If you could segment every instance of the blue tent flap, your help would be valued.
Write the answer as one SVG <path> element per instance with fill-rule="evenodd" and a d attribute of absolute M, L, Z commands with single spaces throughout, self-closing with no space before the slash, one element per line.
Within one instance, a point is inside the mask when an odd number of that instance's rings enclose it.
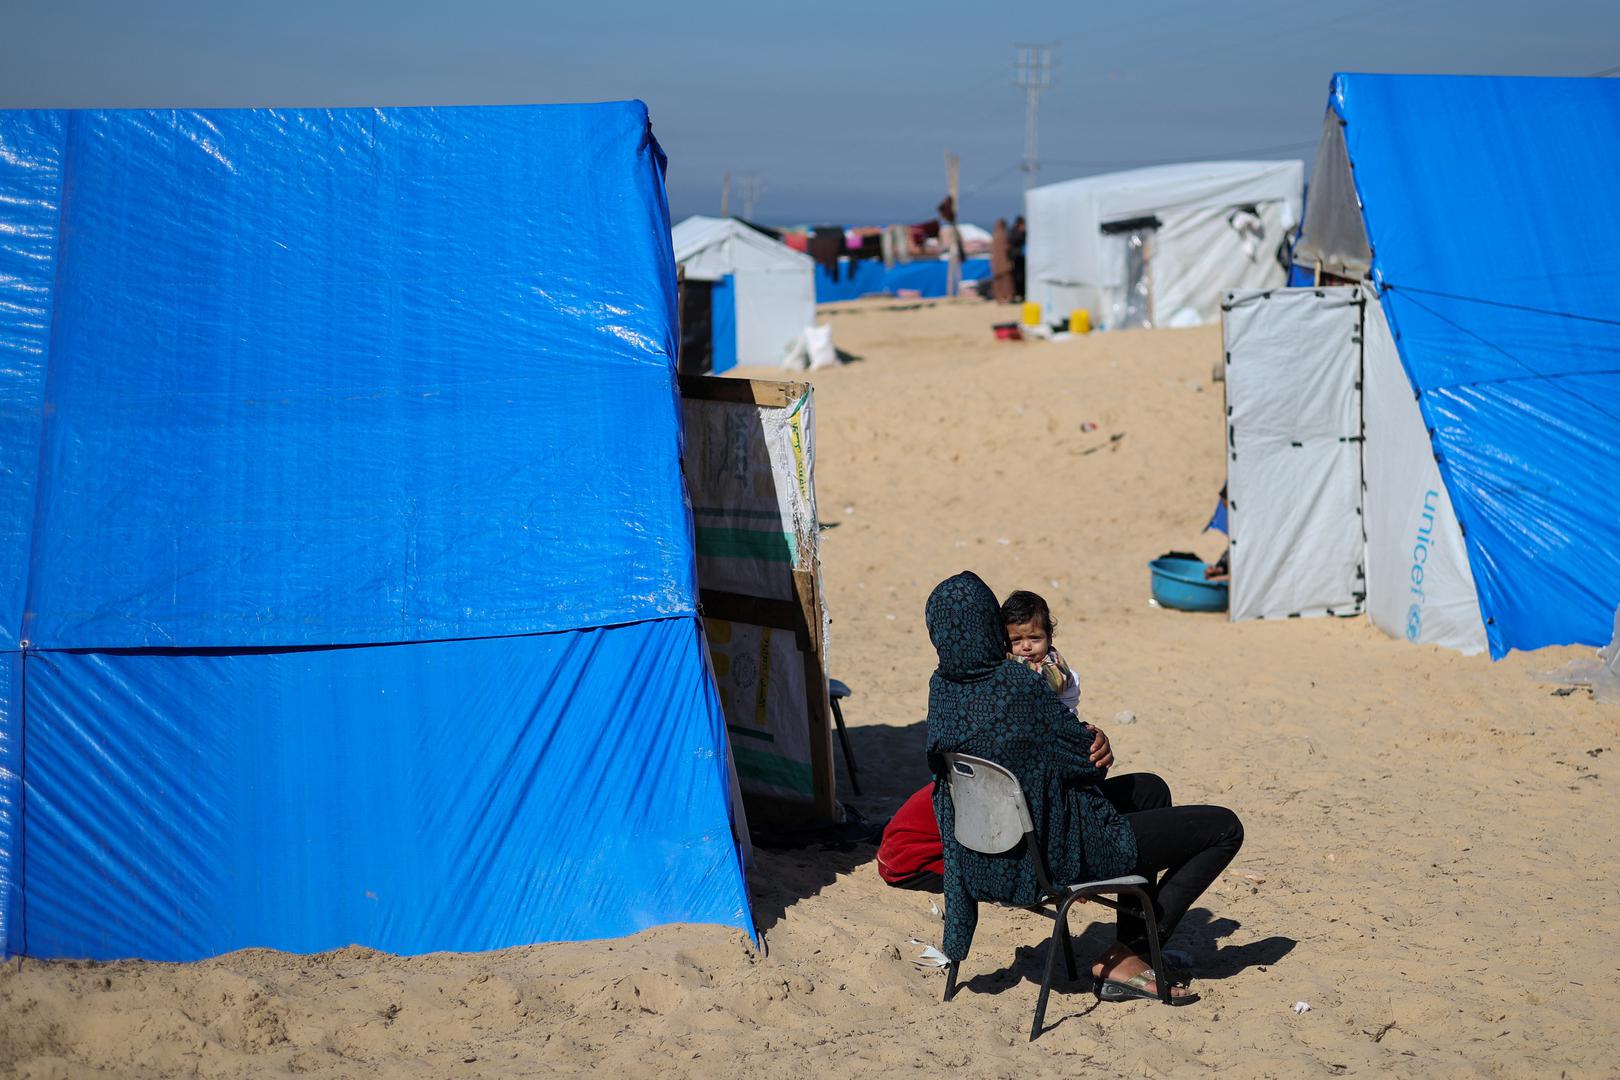
<path fill-rule="evenodd" d="M 44 653 L 29 655 L 25 926 L 12 925 L 9 948 L 32 956 L 192 960 L 250 945 L 312 952 L 358 943 L 398 953 L 496 948 L 539 941 L 622 935 L 671 920 L 749 926 L 743 880 L 730 826 L 719 711 L 704 668 L 697 619 L 682 618 L 608 629 L 430 644 L 240 653 Z"/>
<path fill-rule="evenodd" d="M 896 294 L 900 289 L 916 290 L 919 295 L 926 298 L 945 297 L 948 280 L 948 264 L 935 258 L 887 267 L 877 260 L 842 261 L 836 278 L 818 264 L 816 271 L 816 301 L 822 303 L 849 300 L 876 294 Z M 962 263 L 962 280 L 967 281 L 989 278 L 991 271 L 989 258 L 969 258 Z"/>
<path fill-rule="evenodd" d="M 736 302 L 737 294 L 734 275 L 727 274 L 713 284 L 711 295 L 711 371 L 715 374 L 723 373 L 735 367 L 738 363 Z"/>
<path fill-rule="evenodd" d="M 680 485 L 677 399 L 671 391 L 675 294 L 661 158 L 640 102 L 599 105 L 447 109 L 14 112 L 0 114 L 0 141 L 30 159 L 7 170 L 49 195 L 54 154 L 73 178 L 56 214 L 54 290 L 0 326 L 0 352 L 37 363 L 36 310 L 52 310 L 45 436 L 4 445 L 43 465 L 32 556 L 23 636 L 46 648 L 370 643 L 567 629 L 695 612 Z M 0 257 L 45 267 L 44 239 L 29 235 L 30 249 Z M 6 484 L 5 509 L 33 501 L 20 484 Z M 624 416 L 636 417 L 634 443 L 623 443 Z M 52 207 L 24 206 L 30 224 Z M 0 404 L 29 391 L 0 389 Z"/>
<path fill-rule="evenodd" d="M 1607 644 L 1620 594 L 1620 514 L 1609 489 L 1620 450 L 1620 318 L 1616 318 L 1614 252 L 1620 249 L 1620 209 L 1611 195 L 1620 164 L 1620 82 L 1603 79 L 1336 75 L 1330 105 L 1341 121 L 1385 312 L 1413 386 L 1465 538 L 1492 655 L 1563 643 Z"/>

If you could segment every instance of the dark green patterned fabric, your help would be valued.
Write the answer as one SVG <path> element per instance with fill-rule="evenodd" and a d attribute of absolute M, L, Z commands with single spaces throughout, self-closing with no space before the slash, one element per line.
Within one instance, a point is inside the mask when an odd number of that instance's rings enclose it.
<path fill-rule="evenodd" d="M 1021 784 L 1054 881 L 1059 884 L 1116 877 L 1131 872 L 1137 858 L 1133 829 L 1105 798 L 1090 789 L 1106 775 L 1088 761 L 1094 732 L 1065 708 L 1040 675 L 1006 658 L 1006 637 L 995 596 L 979 577 L 966 571 L 939 584 L 928 599 L 925 619 L 940 662 L 930 681 L 927 753 L 936 781 L 934 803 L 944 848 L 946 917 L 943 953 L 957 962 L 967 957 L 977 919 L 977 899 L 1029 906 L 1039 899 L 1039 885 L 1022 845 L 997 856 L 968 851 L 955 841 L 953 809 L 941 754 L 964 753 L 988 759 L 1010 770 Z"/>

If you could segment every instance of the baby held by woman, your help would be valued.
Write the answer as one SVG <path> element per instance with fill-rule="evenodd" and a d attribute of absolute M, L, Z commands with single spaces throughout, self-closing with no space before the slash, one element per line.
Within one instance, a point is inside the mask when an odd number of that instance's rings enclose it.
<path fill-rule="evenodd" d="M 1043 677 L 1067 710 L 1076 711 L 1081 692 L 1078 673 L 1068 664 L 1053 645 L 1055 626 L 1046 601 L 1036 593 L 1020 590 L 1009 595 L 1001 607 L 1001 617 L 1009 639 L 1010 658 L 1023 664 Z"/>

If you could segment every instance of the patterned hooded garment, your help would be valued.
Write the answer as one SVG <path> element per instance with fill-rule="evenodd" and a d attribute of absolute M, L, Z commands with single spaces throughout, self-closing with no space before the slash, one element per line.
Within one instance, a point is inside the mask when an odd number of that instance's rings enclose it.
<path fill-rule="evenodd" d="M 1092 786 L 1106 775 L 1088 760 L 1094 733 L 1088 725 L 1079 724 L 1039 675 L 1006 656 L 1006 637 L 995 596 L 978 576 L 966 571 L 937 585 L 927 602 L 926 623 L 940 662 L 930 681 L 927 754 L 936 779 L 934 803 L 944 847 L 946 914 L 944 954 L 955 962 L 966 958 L 977 921 L 976 898 L 1027 906 L 1038 901 L 1040 889 L 1022 844 L 997 856 L 967 850 L 955 841 L 953 810 L 942 753 L 963 753 L 988 759 L 1010 770 L 1020 781 L 1055 884 L 1110 878 L 1130 873 L 1136 861 L 1135 835 L 1127 822 Z"/>

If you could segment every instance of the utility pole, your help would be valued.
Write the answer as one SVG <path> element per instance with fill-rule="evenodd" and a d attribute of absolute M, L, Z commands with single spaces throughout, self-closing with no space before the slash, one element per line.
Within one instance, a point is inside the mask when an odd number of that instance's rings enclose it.
<path fill-rule="evenodd" d="M 1016 85 L 1023 89 L 1026 95 L 1026 116 L 1025 149 L 1023 165 L 1025 191 L 1035 186 L 1038 169 L 1037 142 L 1038 126 L 1037 121 L 1038 99 L 1041 92 L 1055 86 L 1053 71 L 1055 64 L 1054 55 L 1057 45 L 1044 43 L 1014 44 L 1017 51 L 1016 70 L 1017 74 Z"/>
<path fill-rule="evenodd" d="M 720 218 L 729 218 L 729 211 L 731 180 L 731 174 L 729 170 L 723 174 L 720 207 Z"/>
<path fill-rule="evenodd" d="M 945 158 L 947 177 L 948 201 L 951 209 L 951 220 L 948 224 L 951 231 L 950 244 L 948 250 L 946 296 L 951 297 L 959 296 L 961 277 L 961 248 L 959 190 L 959 155 L 946 151 Z"/>
<path fill-rule="evenodd" d="M 756 207 L 762 199 L 766 188 L 766 178 L 764 173 L 744 173 L 738 177 L 740 188 L 740 196 L 742 207 L 742 218 L 750 221 L 754 219 Z"/>

